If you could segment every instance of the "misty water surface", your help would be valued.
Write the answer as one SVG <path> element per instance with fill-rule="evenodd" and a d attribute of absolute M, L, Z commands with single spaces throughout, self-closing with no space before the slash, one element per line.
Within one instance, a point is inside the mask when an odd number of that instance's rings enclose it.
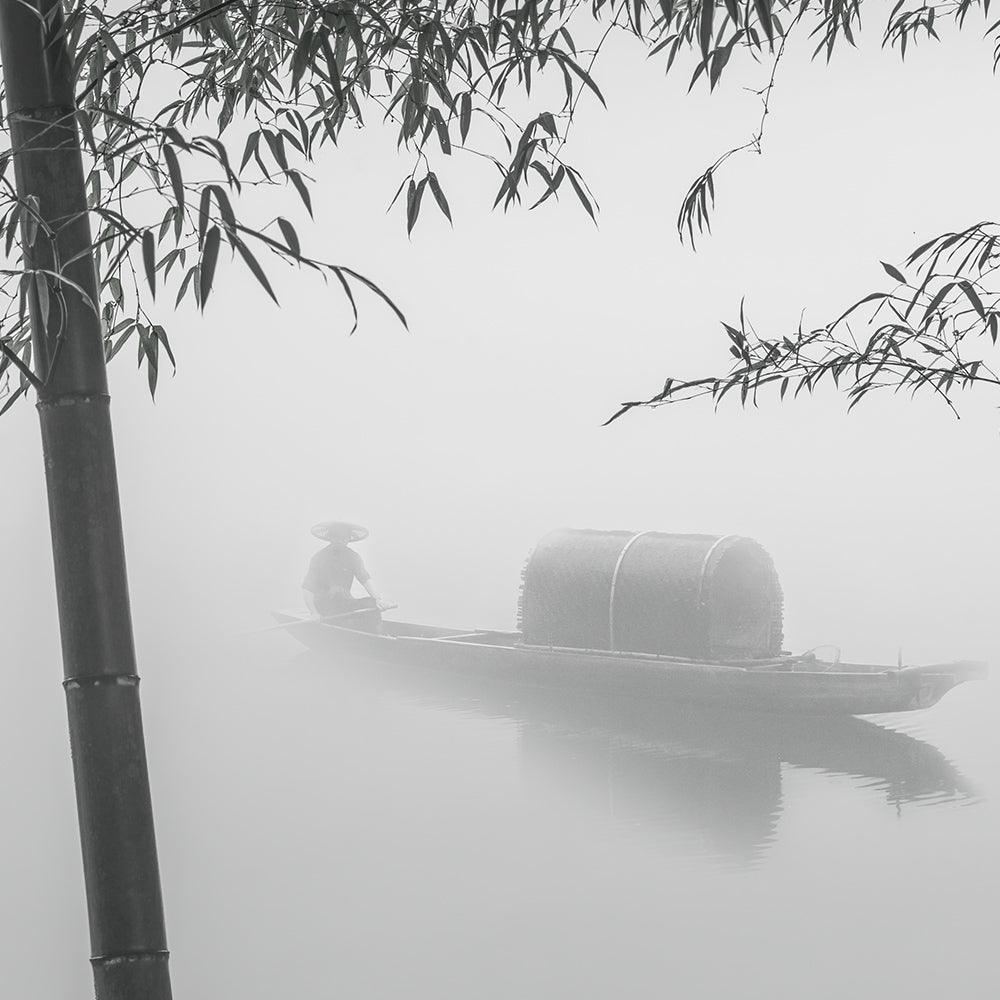
<path fill-rule="evenodd" d="M 929 712 L 869 719 L 783 720 L 587 700 L 357 662 L 340 663 L 306 651 L 280 633 L 165 643 L 149 653 L 146 714 L 176 995 L 192 997 L 511 998 L 602 997 L 885 997 L 992 996 L 997 968 L 993 945 L 998 878 L 995 797 L 1000 791 L 993 685 L 966 685 Z M 40 974 L 8 951 L 7 967 L 16 995 L 87 994 L 86 937 L 67 761 L 58 754 L 59 704 L 37 739 L 61 788 L 8 787 L 7 801 L 21 804 L 4 855 L 9 941 L 46 967 Z M 19 758 L 8 730 L 2 747 L 8 763 Z"/>
<path fill-rule="evenodd" d="M 207 850 L 201 887 L 173 903 L 184 914 L 173 921 L 195 954 L 178 962 L 178 987 L 189 974 L 192 990 L 263 996 L 261 982 L 284 982 L 298 995 L 368 997 L 693 997 L 992 996 L 997 971 L 992 947 L 998 866 L 991 859 L 997 830 L 991 797 L 1000 784 L 994 736 L 983 728 L 996 696 L 983 685 L 956 690 L 934 710 L 910 716 L 833 720 L 783 720 L 622 703 L 613 707 L 559 693 L 471 684 L 446 675 L 331 661 L 268 635 L 229 668 L 230 694 L 218 688 L 202 701 L 197 729 L 206 742 L 226 703 L 229 717 L 225 745 L 194 786 L 199 801 L 181 826 Z M 205 936 L 220 943 L 223 969 L 198 952 Z M 196 774 L 201 753 L 195 738 L 186 770 Z"/>

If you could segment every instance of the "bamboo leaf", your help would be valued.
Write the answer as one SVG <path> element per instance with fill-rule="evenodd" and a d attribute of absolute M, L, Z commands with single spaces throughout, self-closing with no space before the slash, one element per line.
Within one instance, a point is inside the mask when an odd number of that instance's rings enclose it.
<path fill-rule="evenodd" d="M 881 265 L 888 275 L 898 282 L 905 284 L 906 280 L 903 274 L 894 266 L 883 261 L 880 261 Z"/>
<path fill-rule="evenodd" d="M 100 316 L 98 306 L 91 297 L 88 291 L 79 284 L 66 276 L 65 274 L 42 268 L 38 268 L 33 271 L 21 273 L 21 296 L 25 294 L 35 275 L 44 275 L 51 279 L 54 287 L 60 292 L 63 285 L 78 293 L 84 305 L 96 316 Z M 9 275 L 16 272 L 5 271 L 1 273 Z M 23 308 L 19 311 L 23 322 Z"/>
<path fill-rule="evenodd" d="M 135 321 L 130 319 L 124 321 L 116 326 L 112 331 L 111 336 L 119 336 L 113 345 L 108 342 L 108 348 L 106 351 L 106 362 L 110 362 L 121 349 L 130 337 L 135 327 Z"/>
<path fill-rule="evenodd" d="M 460 102 L 460 131 L 462 142 L 466 141 L 470 129 L 472 112 L 472 94 L 467 92 L 462 94 Z"/>
<path fill-rule="evenodd" d="M 878 300 L 884 300 L 889 297 L 887 293 L 879 291 L 871 293 L 852 305 L 833 322 L 830 326 L 832 327 L 836 326 L 846 318 L 850 314 L 862 306 L 870 302 Z"/>
<path fill-rule="evenodd" d="M 447 126 L 444 121 L 439 118 L 435 123 L 435 126 L 442 151 L 445 155 L 451 155 L 451 141 Z"/>
<path fill-rule="evenodd" d="M 13 207 L 6 220 L 5 253 L 8 258 L 11 256 L 11 251 L 19 229 L 22 206 L 18 204 Z"/>
<path fill-rule="evenodd" d="M 287 171 L 288 178 L 292 181 L 311 218 L 313 217 L 313 212 L 310 194 L 305 182 L 299 172 L 294 170 Z"/>
<path fill-rule="evenodd" d="M 49 320 L 50 308 L 50 301 L 48 281 L 46 275 L 42 273 L 35 272 L 33 276 L 40 316 L 39 314 L 40 323 L 43 329 L 47 328 Z"/>
<path fill-rule="evenodd" d="M 755 9 L 761 26 L 766 34 L 769 41 L 773 42 L 773 28 L 771 18 L 771 6 L 772 0 L 753 0 Z"/>
<path fill-rule="evenodd" d="M 153 333 L 162 345 L 165 350 L 173 368 L 176 370 L 176 363 L 165 329 L 160 325 L 155 325 L 151 328 Z"/>
<path fill-rule="evenodd" d="M 284 149 L 283 138 L 280 133 L 276 134 L 268 130 L 262 130 L 262 134 L 271 151 L 272 155 L 280 168 L 286 173 L 290 172 L 289 166 L 286 154 Z"/>
<path fill-rule="evenodd" d="M 407 185 L 408 178 L 404 177 L 395 194 L 388 206 L 386 211 L 389 212 Z"/>
<path fill-rule="evenodd" d="M 962 280 L 958 284 L 981 319 L 985 319 L 986 315 L 983 304 L 978 294 L 971 283 L 966 280 Z"/>
<path fill-rule="evenodd" d="M 445 215 L 449 222 L 453 222 L 447 200 L 434 173 L 430 172 L 427 179 L 433 195 L 441 211 Z"/>
<path fill-rule="evenodd" d="M 199 286 L 199 299 L 201 308 L 203 311 L 211 290 L 216 267 L 221 238 L 221 231 L 217 225 L 213 225 L 208 231 L 205 241 L 200 265 Z"/>
<path fill-rule="evenodd" d="M 594 209 L 582 186 L 577 178 L 576 173 L 572 168 L 566 167 L 566 175 L 569 179 L 572 186 L 579 199 L 593 221 L 596 223 L 596 218 Z"/>
<path fill-rule="evenodd" d="M 425 177 L 416 183 L 411 179 L 407 191 L 407 235 L 411 233 L 418 218 L 423 191 L 427 182 L 427 178 Z"/>
<path fill-rule="evenodd" d="M 185 198 L 182 177 L 177 157 L 172 147 L 164 143 L 163 154 L 166 161 L 176 204 L 179 213 L 183 213 Z"/>
<path fill-rule="evenodd" d="M 146 362 L 148 384 L 151 398 L 155 400 L 155 394 L 158 378 L 158 355 L 159 343 L 157 338 L 143 325 L 139 324 L 137 328 L 139 334 L 141 349 L 140 358 L 144 357 Z"/>
<path fill-rule="evenodd" d="M 603 106 L 607 107 L 606 101 L 597 85 L 593 80 L 588 72 L 571 58 L 564 54 L 561 61 L 570 68 L 598 98 Z"/>
<path fill-rule="evenodd" d="M 560 164 L 555 174 L 549 178 L 547 188 L 543 195 L 529 208 L 533 209 L 537 207 L 558 191 L 558 189 L 565 175 L 565 168 Z M 532 164 L 540 173 L 543 169 L 540 164 Z"/>
<path fill-rule="evenodd" d="M 156 283 L 155 236 L 151 230 L 147 229 L 143 231 L 142 240 L 142 254 L 146 277 L 152 295 L 155 299 Z"/>
<path fill-rule="evenodd" d="M 349 332 L 349 336 L 353 336 L 358 327 L 359 319 L 359 314 L 357 304 L 352 290 L 349 283 L 342 272 L 341 268 L 334 266 L 330 266 L 330 270 L 334 273 L 347 297 L 352 310 L 353 322 L 351 330 Z"/>
<path fill-rule="evenodd" d="M 701 15 L 699 25 L 699 42 L 703 58 L 707 60 L 712 41 L 713 31 L 713 23 L 715 4 L 715 0 L 702 0 L 702 4 Z"/>
<path fill-rule="evenodd" d="M 258 151 L 261 134 L 259 131 L 254 131 L 248 136 L 240 166 L 240 172 L 244 169 L 252 156 L 257 155 L 259 159 Z"/>
<path fill-rule="evenodd" d="M 924 324 L 928 320 L 941 304 L 947 295 L 958 282 L 948 282 L 941 287 L 931 300 L 925 310 L 924 317 Z"/>
<path fill-rule="evenodd" d="M 913 263 L 922 256 L 937 242 L 940 237 L 934 237 L 934 238 L 921 245 L 911 253 L 906 262 L 909 265 Z"/>
<path fill-rule="evenodd" d="M 192 286 L 196 288 L 196 298 L 200 298 L 200 265 L 194 265 L 186 272 L 179 289 L 175 301 L 175 308 L 181 303 L 193 278 L 197 276 L 199 279 L 198 283 Z"/>
<path fill-rule="evenodd" d="M 347 267 L 341 267 L 337 269 L 347 274 L 367 287 L 386 303 L 395 314 L 405 328 L 409 329 L 405 316 L 388 295 L 378 286 L 369 279 Z"/>
<path fill-rule="evenodd" d="M 210 187 L 206 187 L 202 192 L 199 207 L 199 225 L 198 230 L 200 243 L 204 242 L 210 221 L 211 203 L 211 192 Z"/>
<path fill-rule="evenodd" d="M 710 84 L 710 89 L 714 90 L 731 56 L 735 43 L 745 34 L 741 28 L 726 45 L 716 49 L 712 56 L 709 72 Z"/>
<path fill-rule="evenodd" d="M 236 227 L 236 217 L 227 193 L 223 187 L 217 184 L 211 184 L 205 189 L 214 195 L 221 214 L 224 227 L 228 230 L 234 230 Z"/>
<path fill-rule="evenodd" d="M 273 301 L 278 304 L 277 298 L 261 266 L 247 246 L 238 238 L 230 233 L 229 239 L 240 255 L 253 275 L 265 290 Z"/>
<path fill-rule="evenodd" d="M 300 245 L 296 231 L 289 221 L 280 216 L 277 221 L 282 234 L 288 247 L 295 256 L 301 256 Z"/>
<path fill-rule="evenodd" d="M 30 247 L 34 245 L 39 227 L 40 211 L 40 203 L 37 195 L 30 195 L 24 200 L 25 220 L 25 229 L 24 242 L 26 246 Z"/>

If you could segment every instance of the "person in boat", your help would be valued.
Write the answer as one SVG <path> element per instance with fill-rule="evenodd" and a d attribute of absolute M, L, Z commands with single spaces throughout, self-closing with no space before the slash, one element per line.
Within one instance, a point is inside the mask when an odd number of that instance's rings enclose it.
<path fill-rule="evenodd" d="M 356 611 L 371 610 L 376 618 L 387 606 L 379 594 L 361 556 L 350 545 L 367 537 L 369 530 L 359 525 L 347 522 L 331 521 L 314 525 L 310 533 L 329 543 L 312 557 L 302 586 L 307 607 L 313 618 L 326 618 Z M 353 597 L 352 590 L 355 579 L 369 595 L 365 598 Z M 358 619 L 370 617 L 359 613 Z"/>

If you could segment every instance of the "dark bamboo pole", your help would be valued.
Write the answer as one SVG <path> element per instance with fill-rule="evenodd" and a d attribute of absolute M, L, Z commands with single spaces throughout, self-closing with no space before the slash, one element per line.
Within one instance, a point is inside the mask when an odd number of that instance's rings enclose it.
<path fill-rule="evenodd" d="M 49 278 L 47 295 L 30 294 L 35 369 L 43 380 L 38 396 L 53 548 L 70 735 L 88 907 L 95 989 L 98 1000 L 170 1000 L 168 960 L 132 635 L 102 333 L 96 309 L 69 284 Z M 42 226 L 22 225 L 27 267 L 64 274 L 96 304 L 98 293 L 74 104 L 73 79 L 59 0 L 0 0 L 0 48 L 18 194 L 23 201 L 37 197 Z"/>

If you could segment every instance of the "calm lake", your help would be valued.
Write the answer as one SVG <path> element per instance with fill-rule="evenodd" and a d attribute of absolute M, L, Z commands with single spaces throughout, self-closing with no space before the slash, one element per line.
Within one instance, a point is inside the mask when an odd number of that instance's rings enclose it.
<path fill-rule="evenodd" d="M 183 746 L 160 764 L 156 792 L 178 996 L 420 998 L 687 997 L 993 997 L 998 969 L 994 940 L 999 870 L 995 800 L 1000 781 L 995 683 L 967 684 L 928 712 L 866 719 L 784 721 L 762 716 L 724 716 L 645 705 L 601 705 L 556 694 L 462 684 L 441 675 L 327 661 L 278 632 L 241 642 L 240 656 L 212 678 L 191 671 L 198 697 Z M 182 684 L 171 683 L 170 697 L 188 700 Z"/>
<path fill-rule="evenodd" d="M 995 915 L 1000 888 L 996 800 L 1000 794 L 997 681 L 964 685 L 927 712 L 865 719 L 784 721 L 763 716 L 727 716 L 652 705 L 602 705 L 580 698 L 456 682 L 439 674 L 325 660 L 280 632 L 211 638 L 207 627 L 200 637 L 168 633 L 145 640 L 143 698 L 176 998 L 455 998 L 778 998 L 992 998 L 998 974 Z M 11 997 L 90 996 L 86 921 L 63 711 L 54 662 L 11 673 L 0 747 L 7 761 L 2 792 L 12 807 L 4 833 L 3 959 Z M 26 736 L 15 733 L 18 696 L 45 708 Z"/>

